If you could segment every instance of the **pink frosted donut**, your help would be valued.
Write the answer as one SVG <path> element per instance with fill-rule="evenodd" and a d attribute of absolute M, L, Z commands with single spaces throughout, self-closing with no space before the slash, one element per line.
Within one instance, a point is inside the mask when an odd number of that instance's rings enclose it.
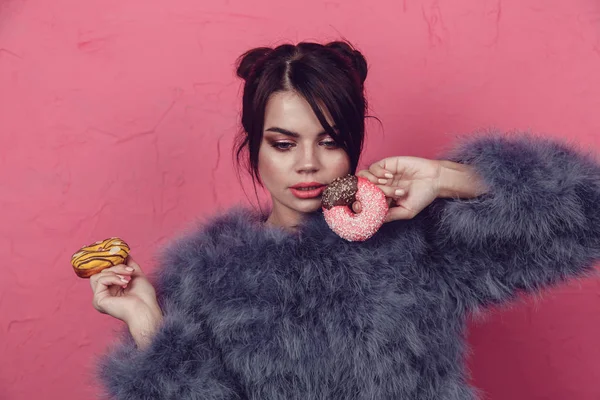
<path fill-rule="evenodd" d="M 375 234 L 383 223 L 388 210 L 388 205 L 384 193 L 375 185 L 365 178 L 349 175 L 334 180 L 323 193 L 322 201 L 324 218 L 331 229 L 342 238 L 349 241 L 365 241 Z M 356 215 L 350 208 L 354 201 L 361 201 L 362 211 Z"/>

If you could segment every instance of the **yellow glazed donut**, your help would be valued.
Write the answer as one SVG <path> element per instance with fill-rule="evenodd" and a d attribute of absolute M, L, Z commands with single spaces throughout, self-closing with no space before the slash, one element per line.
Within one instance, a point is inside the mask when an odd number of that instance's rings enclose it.
<path fill-rule="evenodd" d="M 124 263 L 130 252 L 130 248 L 126 242 L 119 238 L 115 237 L 103 240 L 82 248 L 72 256 L 71 262 L 76 274 L 82 278 L 88 278 L 104 269 Z"/>

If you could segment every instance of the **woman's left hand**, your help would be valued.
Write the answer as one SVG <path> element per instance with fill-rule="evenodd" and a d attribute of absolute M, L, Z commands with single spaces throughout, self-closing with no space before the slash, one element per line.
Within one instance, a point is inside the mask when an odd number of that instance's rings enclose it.
<path fill-rule="evenodd" d="M 432 160 L 416 157 L 400 156 L 383 159 L 371 165 L 368 170 L 363 170 L 355 174 L 367 179 L 378 186 L 387 196 L 390 207 L 385 222 L 402 219 L 411 219 L 439 197 L 446 198 L 474 198 L 485 193 L 490 189 L 471 166 L 444 160 Z M 361 209 L 359 202 L 355 202 L 352 209 L 358 213 Z"/>
<path fill-rule="evenodd" d="M 378 186 L 387 195 L 390 208 L 386 217 L 386 222 L 401 219 L 411 219 L 430 204 L 438 197 L 440 189 L 440 177 L 442 173 L 442 165 L 440 161 L 414 157 L 401 156 L 383 159 L 371 165 L 368 170 L 363 170 L 355 174 L 367 179 Z M 356 202 L 353 206 L 354 212 L 360 212 L 361 206 Z"/>

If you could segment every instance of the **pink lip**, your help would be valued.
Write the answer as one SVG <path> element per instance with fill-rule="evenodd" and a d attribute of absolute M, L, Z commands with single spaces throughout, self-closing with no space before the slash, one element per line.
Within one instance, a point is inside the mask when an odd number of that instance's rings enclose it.
<path fill-rule="evenodd" d="M 302 182 L 304 183 L 300 183 L 293 186 L 290 188 L 298 188 L 313 187 L 317 187 L 326 186 L 321 183 L 317 182 Z"/>
<path fill-rule="evenodd" d="M 316 182 L 308 182 L 306 183 L 301 183 L 290 187 L 291 192 L 298 198 L 303 199 L 310 199 L 314 198 L 319 197 L 326 188 L 326 186 L 320 183 Z M 306 188 L 309 187 L 315 187 L 315 189 L 309 190 L 301 190 L 301 188 Z"/>

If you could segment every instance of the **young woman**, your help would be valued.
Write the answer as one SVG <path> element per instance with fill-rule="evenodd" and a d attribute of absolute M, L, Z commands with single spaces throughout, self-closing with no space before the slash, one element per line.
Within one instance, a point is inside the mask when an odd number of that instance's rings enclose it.
<path fill-rule="evenodd" d="M 242 118 L 243 132 L 237 150 L 238 160 L 244 158 L 255 181 L 270 191 L 272 207 L 266 216 L 241 207 L 215 217 L 205 226 L 177 240 L 165 251 L 156 277 L 148 280 L 134 259 L 91 277 L 95 309 L 125 321 L 128 328 L 123 341 L 102 359 L 100 375 L 110 397 L 118 399 L 474 399 L 463 369 L 463 331 L 467 315 L 479 307 L 510 300 L 519 290 L 532 291 L 590 271 L 600 255 L 600 167 L 588 158 L 559 143 L 518 134 L 509 136 L 485 133 L 463 141 L 444 161 L 397 156 L 379 161 L 357 175 L 367 177 L 386 193 L 392 206 L 385 224 L 371 239 L 359 243 L 342 240 L 328 228 L 320 211 L 322 189 L 335 178 L 356 172 L 363 142 L 366 101 L 362 91 L 368 68 L 364 57 L 347 43 L 335 42 L 324 45 L 308 43 L 250 50 L 239 59 L 238 75 L 245 80 Z M 361 212 L 361 204 L 354 204 L 355 212 Z"/>

